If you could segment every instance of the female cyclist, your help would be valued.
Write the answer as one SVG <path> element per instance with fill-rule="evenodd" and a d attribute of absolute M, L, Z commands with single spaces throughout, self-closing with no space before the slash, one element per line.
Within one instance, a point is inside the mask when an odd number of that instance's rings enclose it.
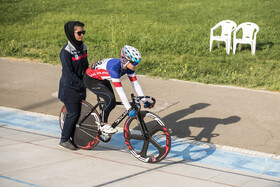
<path fill-rule="evenodd" d="M 132 85 L 138 96 L 145 96 L 140 85 L 136 78 L 135 70 L 136 70 L 138 64 L 141 60 L 141 55 L 139 51 L 135 48 L 131 46 L 125 45 L 121 51 L 121 59 L 114 58 L 104 59 L 100 61 L 93 63 L 93 65 L 87 69 L 84 75 L 83 80 L 84 84 L 87 88 L 98 96 L 104 99 L 105 103 L 103 110 L 103 117 L 101 127 L 101 131 L 112 134 L 117 132 L 117 130 L 111 127 L 108 123 L 108 119 L 110 112 L 114 109 L 116 105 L 116 101 L 115 97 L 114 92 L 110 83 L 111 80 L 122 102 L 125 107 L 129 112 L 129 116 L 132 117 L 136 115 L 136 111 L 131 109 L 131 106 L 127 98 L 121 83 L 120 79 L 123 75 L 127 74 L 130 80 Z M 148 108 L 152 108 L 151 103 L 144 99 L 143 98 L 144 106 Z"/>

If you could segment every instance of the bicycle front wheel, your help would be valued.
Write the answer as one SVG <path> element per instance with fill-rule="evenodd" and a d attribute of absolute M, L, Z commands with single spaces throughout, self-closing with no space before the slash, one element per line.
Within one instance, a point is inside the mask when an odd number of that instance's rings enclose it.
<path fill-rule="evenodd" d="M 98 127 L 96 123 L 96 121 L 100 122 L 101 121 L 99 116 L 97 112 L 93 111 L 83 123 L 75 127 L 72 139 L 74 146 L 75 144 L 78 148 L 85 149 L 91 149 L 96 146 L 99 142 Z M 81 101 L 81 111 L 80 116 L 78 121 L 80 121 L 84 116 L 90 112 L 92 108 L 93 108 L 91 104 L 85 101 Z M 59 120 L 60 124 L 60 128 L 63 129 L 64 122 L 67 114 L 67 111 L 65 106 L 63 106 L 60 113 Z"/>
<path fill-rule="evenodd" d="M 145 111 L 140 111 L 140 115 L 143 120 L 144 125 L 147 127 L 147 133 L 144 132 L 139 121 L 136 117 L 130 118 L 126 121 L 124 129 L 124 134 L 125 142 L 132 155 L 138 159 L 144 162 L 151 163 L 155 163 L 160 161 L 164 159 L 168 154 L 170 150 L 171 146 L 171 139 L 170 134 L 168 130 L 162 121 L 158 116 L 151 112 Z"/>

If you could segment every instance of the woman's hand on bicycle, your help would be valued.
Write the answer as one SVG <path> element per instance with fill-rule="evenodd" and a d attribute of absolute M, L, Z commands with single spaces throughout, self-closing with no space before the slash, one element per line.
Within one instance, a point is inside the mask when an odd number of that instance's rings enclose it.
<path fill-rule="evenodd" d="M 155 105 L 151 102 L 148 101 L 144 102 L 144 108 L 149 108 L 149 109 L 153 107 Z"/>
<path fill-rule="evenodd" d="M 134 109 L 130 109 L 132 110 L 129 110 L 129 117 L 133 117 L 136 116 L 136 111 Z"/>

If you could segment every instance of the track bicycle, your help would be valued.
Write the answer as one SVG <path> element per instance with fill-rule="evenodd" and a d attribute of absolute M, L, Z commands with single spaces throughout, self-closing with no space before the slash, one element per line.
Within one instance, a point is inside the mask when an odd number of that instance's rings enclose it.
<path fill-rule="evenodd" d="M 134 117 L 128 117 L 124 125 L 124 130 L 123 130 L 125 142 L 131 154 L 142 162 L 155 163 L 164 159 L 169 153 L 171 146 L 171 139 L 169 131 L 161 119 L 155 114 L 149 111 L 145 111 L 141 110 L 141 105 L 140 100 L 144 98 L 151 100 L 154 106 L 156 101 L 153 97 L 147 96 L 138 97 L 131 94 L 132 103 L 130 102 L 132 108 L 136 110 L 137 115 Z M 101 101 L 99 97 L 97 97 L 97 103 L 94 107 L 88 101 L 81 101 L 81 113 L 78 121 L 75 127 L 72 139 L 73 144 L 79 148 L 84 149 L 93 149 L 101 141 L 107 143 L 111 140 L 112 136 L 113 135 L 100 131 L 102 115 L 102 109 L 104 106 L 105 102 Z M 67 112 L 65 106 L 63 106 L 59 115 L 60 127 L 62 129 Z M 127 110 L 116 119 L 112 125 L 113 128 L 117 127 L 128 114 Z M 122 105 L 122 102 L 117 102 L 116 105 Z"/>

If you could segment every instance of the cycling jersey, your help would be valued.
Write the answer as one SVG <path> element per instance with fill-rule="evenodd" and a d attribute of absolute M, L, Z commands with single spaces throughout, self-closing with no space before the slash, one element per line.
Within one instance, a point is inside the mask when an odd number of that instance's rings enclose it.
<path fill-rule="evenodd" d="M 144 96 L 144 94 L 138 81 L 137 80 L 135 72 L 129 69 L 123 69 L 123 64 L 122 64 L 120 59 L 111 58 L 109 59 L 104 59 L 100 61 L 96 62 L 90 67 L 86 70 L 86 74 L 91 77 L 96 79 L 103 80 L 111 80 L 122 102 L 127 110 L 128 110 L 132 107 L 131 106 L 127 98 L 121 83 L 120 79 L 123 75 L 127 74 L 135 91 L 138 95 L 139 96 Z"/>

